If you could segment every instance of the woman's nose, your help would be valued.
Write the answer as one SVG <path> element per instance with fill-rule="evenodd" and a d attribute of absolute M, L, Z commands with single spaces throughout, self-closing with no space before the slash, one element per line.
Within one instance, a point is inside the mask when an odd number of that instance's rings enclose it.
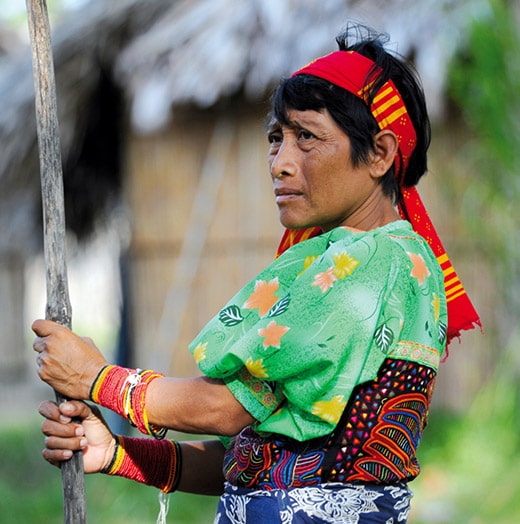
<path fill-rule="evenodd" d="M 294 175 L 297 165 L 297 156 L 292 145 L 291 146 L 290 141 L 284 140 L 279 145 L 275 153 L 270 156 L 270 171 L 273 178 L 279 177 L 281 175 Z"/>

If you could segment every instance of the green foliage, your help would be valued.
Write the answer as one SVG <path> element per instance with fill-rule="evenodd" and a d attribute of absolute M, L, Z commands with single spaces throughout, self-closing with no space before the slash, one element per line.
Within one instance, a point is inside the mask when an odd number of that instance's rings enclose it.
<path fill-rule="evenodd" d="M 508 524 L 520 521 L 520 474 L 520 422 L 517 415 L 520 408 L 520 403 L 515 382 L 514 367 L 509 356 L 520 341 L 516 340 L 498 365 L 495 374 L 479 392 L 467 414 L 461 417 L 448 416 L 444 414 L 433 413 L 420 450 L 422 473 L 411 486 L 416 494 L 414 501 L 415 513 L 409 524 Z"/>
<path fill-rule="evenodd" d="M 41 458 L 40 451 L 43 446 L 43 438 L 37 426 L 32 424 L 30 426 L 0 430 L 0 524 L 26 523 L 37 524 L 63 524 L 61 476 L 59 470 L 49 465 Z M 132 524 L 155 523 L 159 512 L 158 490 L 128 480 L 100 475 L 88 475 L 85 480 L 87 499 L 87 513 L 88 521 L 98 524 Z M 199 524 L 212 522 L 215 514 L 217 499 L 180 493 L 170 494 L 170 507 L 167 520 L 168 524 Z"/>
<path fill-rule="evenodd" d="M 496 329 L 500 334 L 494 339 L 488 336 L 488 345 L 498 362 L 491 378 L 478 392 L 470 410 L 460 420 L 432 416 L 421 450 L 423 472 L 415 484 L 417 513 L 411 524 L 435 523 L 440 524 L 507 524 L 520 521 L 520 474 L 520 445 L 518 363 L 519 330 L 515 327 L 520 310 L 520 263 L 520 245 L 517 240 L 519 226 L 517 201 L 520 196 L 520 179 L 518 171 L 520 160 L 520 83 L 518 20 L 514 15 L 514 3 L 503 0 L 489 0 L 490 10 L 487 17 L 474 21 L 465 47 L 451 66 L 449 83 L 451 96 L 461 111 L 471 139 L 460 147 L 453 160 L 459 171 L 450 178 L 447 190 L 463 196 L 461 201 L 453 204 L 454 211 L 461 205 L 461 217 L 474 237 L 480 239 L 479 253 L 487 262 L 504 303 L 498 305 L 495 314 L 496 326 L 484 326 L 488 333 Z"/>
<path fill-rule="evenodd" d="M 482 240 L 482 246 L 493 265 L 498 282 L 502 285 L 507 309 L 513 318 L 520 313 L 520 297 L 516 291 L 520 282 L 519 245 L 516 240 L 520 223 L 518 219 L 517 201 L 520 196 L 520 177 L 518 173 L 520 162 L 520 75 L 518 21 L 514 15 L 514 7 L 504 0 L 491 0 L 489 16 L 474 22 L 465 48 L 452 65 L 450 73 L 450 94 L 461 109 L 466 122 L 475 138 L 458 154 L 468 169 L 464 182 L 466 187 L 462 205 L 468 228 Z"/>
<path fill-rule="evenodd" d="M 496 0 L 491 3 L 493 9 L 490 17 L 479 20 L 473 24 L 466 50 L 454 63 L 451 72 L 451 81 L 452 93 L 463 109 L 468 122 L 477 134 L 480 144 L 484 146 L 479 157 L 476 165 L 491 158 L 491 164 L 497 171 L 504 170 L 508 173 L 515 171 L 520 154 L 518 150 L 518 116 L 520 112 L 520 79 L 517 53 L 519 49 L 518 31 L 512 11 L 503 1 Z M 516 180 L 509 180 L 507 176 L 496 180 L 499 192 L 509 192 L 511 188 L 510 183 L 518 186 Z M 480 177 L 487 173 L 478 173 Z"/>

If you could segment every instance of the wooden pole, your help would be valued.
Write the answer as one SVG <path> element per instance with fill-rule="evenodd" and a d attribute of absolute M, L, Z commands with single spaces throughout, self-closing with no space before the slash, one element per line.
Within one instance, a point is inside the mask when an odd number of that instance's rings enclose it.
<path fill-rule="evenodd" d="M 71 329 L 71 308 L 68 289 L 65 241 L 65 218 L 62 168 L 55 82 L 49 19 L 45 0 L 26 0 L 29 30 L 31 40 L 35 97 L 36 120 L 39 150 L 42 199 L 43 208 L 44 246 L 47 296 L 46 317 Z M 64 505 L 64 523 L 69 524 L 86 524 L 86 502 L 82 456 L 81 452 L 75 452 L 71 460 L 63 463 L 61 467 Z M 66 399 L 56 392 L 56 401 L 60 403 Z"/>

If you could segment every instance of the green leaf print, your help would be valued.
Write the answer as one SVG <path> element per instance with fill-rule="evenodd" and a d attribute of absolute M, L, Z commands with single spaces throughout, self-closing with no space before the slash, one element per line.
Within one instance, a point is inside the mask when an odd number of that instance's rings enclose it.
<path fill-rule="evenodd" d="M 389 346 L 392 344 L 394 337 L 393 331 L 385 324 L 383 324 L 379 327 L 378 327 L 374 335 L 375 342 L 378 347 L 383 353 L 387 353 Z"/>
<path fill-rule="evenodd" d="M 425 330 L 430 338 L 432 338 L 432 332 L 430 328 L 429 322 L 427 320 L 425 323 Z"/>
<path fill-rule="evenodd" d="M 239 307 L 235 305 L 232 305 L 220 311 L 219 315 L 219 319 L 224 325 L 229 326 L 233 326 L 238 324 L 244 320 Z"/>
<path fill-rule="evenodd" d="M 443 322 L 439 322 L 439 342 L 444 343 L 444 342 L 446 339 L 447 331 L 447 327 Z"/>
<path fill-rule="evenodd" d="M 274 317 L 280 315 L 286 311 L 289 305 L 290 301 L 290 295 L 287 295 L 276 303 L 270 310 L 268 313 L 267 317 Z"/>

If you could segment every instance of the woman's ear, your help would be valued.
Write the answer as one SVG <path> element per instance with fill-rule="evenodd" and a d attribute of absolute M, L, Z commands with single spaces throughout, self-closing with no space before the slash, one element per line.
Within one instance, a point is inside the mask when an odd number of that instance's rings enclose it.
<path fill-rule="evenodd" d="M 383 130 L 374 136 L 374 148 L 375 152 L 372 157 L 371 166 L 371 173 L 373 177 L 378 178 L 384 176 L 388 171 L 394 162 L 398 149 L 398 139 L 394 132 L 390 130 Z"/>

